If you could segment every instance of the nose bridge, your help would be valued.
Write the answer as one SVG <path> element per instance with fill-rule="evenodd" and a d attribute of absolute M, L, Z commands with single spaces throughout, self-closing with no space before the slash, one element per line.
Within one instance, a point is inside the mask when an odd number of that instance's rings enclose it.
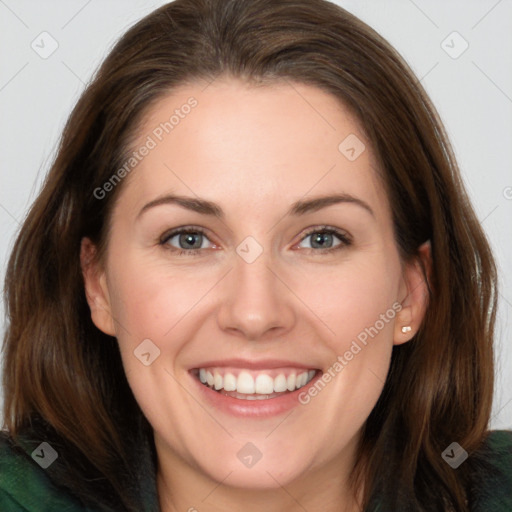
<path fill-rule="evenodd" d="M 278 273 L 271 249 L 263 246 L 252 237 L 247 237 L 237 247 L 234 262 L 234 266 L 226 286 L 226 296 L 221 306 L 219 314 L 219 321 L 221 328 L 229 330 L 236 330 L 243 334 L 247 339 L 255 340 L 264 336 L 267 331 L 285 330 L 291 327 L 294 318 L 289 290 L 276 276 Z"/>

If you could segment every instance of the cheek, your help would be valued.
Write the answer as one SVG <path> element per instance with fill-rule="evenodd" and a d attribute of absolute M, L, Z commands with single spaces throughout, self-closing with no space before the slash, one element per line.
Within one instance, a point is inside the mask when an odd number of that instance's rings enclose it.
<path fill-rule="evenodd" d="M 330 321 L 336 331 L 336 335 L 330 338 L 329 344 L 331 359 L 323 370 L 323 374 L 319 380 L 300 395 L 299 399 L 309 418 L 321 418 L 320 422 L 314 421 L 314 428 L 320 439 L 329 439 L 328 449 L 320 451 L 317 463 L 321 465 L 330 459 L 334 454 L 339 453 L 357 436 L 381 395 L 388 374 L 393 345 L 394 324 L 396 312 L 384 292 L 379 299 L 362 293 L 350 296 L 354 299 L 340 308 L 338 317 L 332 316 Z"/>
<path fill-rule="evenodd" d="M 365 258 L 345 262 L 336 268 L 324 269 L 314 272 L 302 282 L 296 281 L 295 286 L 303 300 L 328 329 L 331 335 L 326 337 L 335 354 L 341 354 L 350 349 L 351 342 L 356 339 L 363 343 L 369 339 L 378 338 L 392 344 L 394 322 L 397 311 L 401 307 L 397 302 L 401 268 L 398 258 L 383 258 L 381 254 L 367 254 Z"/>
<path fill-rule="evenodd" d="M 116 321 L 117 338 L 125 372 L 139 403 L 148 417 L 155 417 L 160 414 L 158 401 L 150 398 L 161 390 L 178 395 L 179 388 L 172 376 L 183 370 L 178 367 L 181 352 L 193 338 L 203 322 L 198 320 L 198 315 L 204 316 L 204 308 L 208 300 L 207 294 L 218 279 L 210 270 L 194 270 L 189 267 L 173 268 L 161 260 L 156 263 L 149 258 L 143 260 L 136 255 L 126 256 L 121 263 L 111 270 L 109 284 L 112 312 Z"/>
<path fill-rule="evenodd" d="M 127 258 L 110 273 L 111 305 L 117 328 L 117 338 L 126 376 L 136 399 L 144 414 L 154 425 L 169 422 L 168 418 L 180 416 L 175 413 L 194 407 L 188 395 L 182 393 L 176 378 L 176 361 L 187 339 L 193 336 L 194 324 L 190 322 L 194 306 L 211 286 L 200 276 L 186 271 L 187 279 L 179 279 L 175 270 L 171 272 L 146 261 L 142 262 L 134 258 Z M 169 395 L 173 397 L 172 403 L 167 402 Z"/>
<path fill-rule="evenodd" d="M 397 314 L 401 307 L 397 300 L 400 266 L 398 258 L 381 259 L 372 256 L 355 264 L 345 266 L 317 280 L 314 288 L 312 279 L 302 290 L 304 299 L 328 328 L 330 335 L 323 337 L 332 357 L 324 369 L 324 379 L 302 396 L 303 404 L 315 402 L 319 415 L 331 410 L 333 415 L 342 413 L 349 421 L 347 431 L 364 422 L 379 397 L 387 376 L 393 345 L 394 327 Z M 341 421 L 333 417 L 333 424 Z M 326 400 L 330 406 L 325 406 Z"/>
<path fill-rule="evenodd" d="M 194 308 L 211 287 L 213 278 L 211 273 L 199 272 L 185 268 L 181 269 L 171 269 L 162 264 L 154 265 L 149 261 L 139 261 L 135 259 L 132 263 L 126 260 L 122 268 L 115 269 L 111 285 L 115 292 L 111 299 L 112 311 L 119 323 L 124 327 L 119 334 L 122 339 L 128 337 L 141 340 L 145 338 L 167 339 L 169 334 L 187 314 L 191 314 Z"/>

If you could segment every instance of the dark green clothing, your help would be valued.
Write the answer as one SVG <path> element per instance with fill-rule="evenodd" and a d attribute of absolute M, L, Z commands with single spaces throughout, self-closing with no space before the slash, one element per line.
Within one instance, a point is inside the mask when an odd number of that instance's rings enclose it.
<path fill-rule="evenodd" d="M 3 438 L 0 444 L 0 512 L 97 512 L 99 509 L 87 508 L 68 493 L 58 489 L 51 481 L 47 471 L 40 466 L 48 463 L 52 455 L 45 446 L 30 453 L 12 446 L 10 442 Z M 489 471 L 477 476 L 477 494 L 470 505 L 473 512 L 512 512 L 512 431 L 492 431 L 486 440 L 485 445 L 489 454 L 486 461 L 489 466 Z M 146 511 L 155 512 L 159 511 L 154 478 L 142 478 L 142 492 L 145 498 Z M 379 506 L 376 510 L 383 510 Z"/>

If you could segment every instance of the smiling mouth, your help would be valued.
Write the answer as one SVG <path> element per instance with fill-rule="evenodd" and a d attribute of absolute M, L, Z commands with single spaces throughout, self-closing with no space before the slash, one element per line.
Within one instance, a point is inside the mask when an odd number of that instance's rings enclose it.
<path fill-rule="evenodd" d="M 221 394 L 234 398 L 244 400 L 266 400 L 292 393 L 305 386 L 311 381 L 320 370 L 312 369 L 307 370 L 292 368 L 273 369 L 256 371 L 234 368 L 229 370 L 225 368 L 220 367 L 216 368 L 195 368 L 191 372 L 203 385 Z"/>

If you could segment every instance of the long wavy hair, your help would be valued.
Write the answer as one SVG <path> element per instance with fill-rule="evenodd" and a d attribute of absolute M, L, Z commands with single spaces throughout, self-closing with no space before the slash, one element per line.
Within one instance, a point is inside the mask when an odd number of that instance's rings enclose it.
<path fill-rule="evenodd" d="M 391 204 L 396 241 L 403 262 L 417 257 L 419 245 L 430 239 L 432 254 L 428 309 L 420 329 L 411 342 L 394 348 L 390 370 L 380 399 L 366 421 L 352 478 L 353 488 L 364 488 L 363 506 L 367 506 L 377 494 L 391 510 L 467 511 L 471 495 L 471 459 L 455 471 L 440 457 L 443 450 L 455 440 L 471 454 L 481 447 L 487 433 L 493 392 L 493 337 L 497 296 L 496 269 L 491 251 L 465 192 L 451 147 L 437 112 L 408 65 L 380 35 L 347 11 L 325 0 L 177 0 L 159 8 L 131 27 L 112 49 L 84 91 L 68 119 L 51 169 L 18 234 L 7 268 L 5 286 L 7 322 L 3 351 L 4 427 L 12 438 L 50 439 L 62 456 L 48 471 L 53 480 L 86 503 L 132 512 L 145 508 L 138 500 L 135 456 L 142 445 L 151 449 L 151 429 L 137 404 L 124 374 L 116 339 L 101 332 L 93 325 L 86 300 L 79 258 L 81 237 L 88 236 L 102 249 L 106 244 L 111 210 L 124 183 L 100 200 L 94 194 L 125 161 L 146 111 L 175 87 L 198 80 L 211 81 L 222 75 L 261 84 L 285 81 L 315 86 L 332 95 L 354 112 L 374 150 Z"/>

